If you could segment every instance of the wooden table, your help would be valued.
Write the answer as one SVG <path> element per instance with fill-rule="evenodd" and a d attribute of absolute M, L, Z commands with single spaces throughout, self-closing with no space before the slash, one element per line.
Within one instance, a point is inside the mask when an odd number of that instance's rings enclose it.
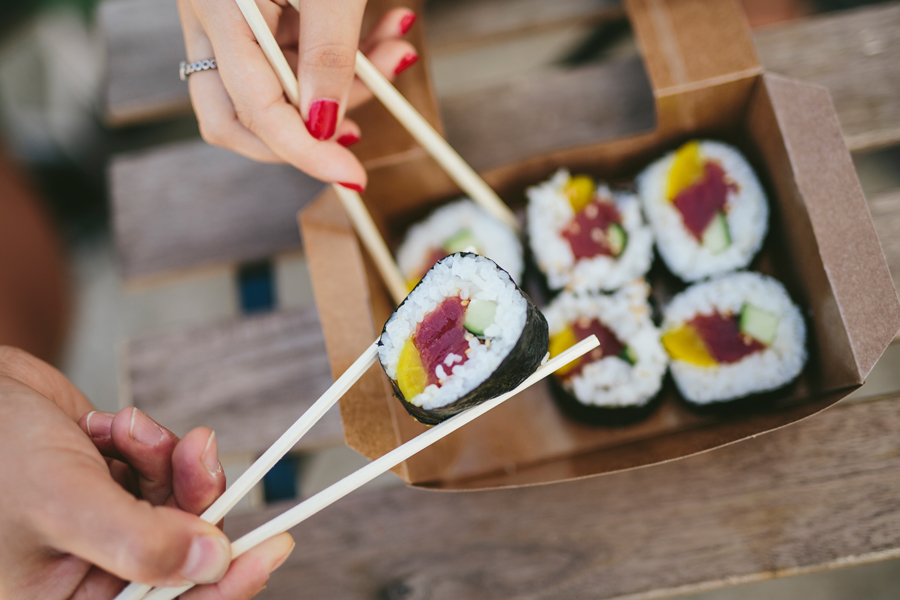
<path fill-rule="evenodd" d="M 503 491 L 457 494 L 398 488 L 362 492 L 345 499 L 295 530 L 297 550 L 271 580 L 263 598 L 647 598 L 900 556 L 900 392 L 843 403 L 810 420 L 715 452 L 641 470 L 551 486 Z M 238 265 L 296 251 L 300 244 L 294 215 L 322 185 L 287 167 L 256 164 L 193 140 L 115 158 L 110 165 L 116 239 L 125 280 L 142 282 L 215 265 Z M 259 454 L 331 382 L 314 307 L 308 307 L 144 336 L 130 341 L 123 365 L 131 401 L 180 433 L 202 423 L 216 429 L 221 453 Z M 546 150 L 652 128 L 654 104 L 638 57 L 626 57 L 566 69 L 549 69 L 492 87 L 440 99 L 440 110 L 450 142 L 477 168 L 488 168 Z M 770 71 L 825 85 L 831 91 L 849 148 L 859 154 L 900 144 L 900 2 L 840 13 L 833 13 L 757 31 L 754 38 L 762 64 Z M 189 110 L 186 88 L 172 75 L 182 53 L 174 0 L 107 0 L 99 9 L 110 55 L 107 112 L 110 123 L 125 125 L 165 119 Z M 619 5 L 607 0 L 445 0 L 426 4 L 429 48 L 435 60 L 489 46 L 497 41 L 561 30 L 578 23 L 616 23 L 624 17 Z M 868 200 L 895 281 L 900 281 L 900 190 L 889 190 Z M 343 443 L 337 413 L 313 430 L 297 450 L 308 451 Z M 225 527 L 231 537 L 245 532 L 285 507 L 274 506 L 230 519 Z M 547 123 L 541 110 L 565 88 L 567 97 L 592 99 L 567 103 L 565 121 Z M 266 202 L 248 202 L 251 183 L 255 196 Z M 200 166 L 208 176 L 201 180 L 194 176 Z"/>

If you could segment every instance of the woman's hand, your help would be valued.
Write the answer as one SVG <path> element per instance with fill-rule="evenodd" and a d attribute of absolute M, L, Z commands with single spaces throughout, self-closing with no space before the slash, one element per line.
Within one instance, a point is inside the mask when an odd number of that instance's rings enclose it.
<path fill-rule="evenodd" d="M 368 100 L 371 92 L 353 75 L 357 48 L 363 51 L 381 72 L 391 79 L 419 58 L 411 44 L 401 39 L 415 22 L 415 13 L 402 7 L 387 12 L 360 43 L 360 29 L 366 0 L 299 0 L 300 14 L 284 0 L 256 0 L 259 7 L 287 59 L 297 73 L 300 86 L 300 111 L 288 103 L 277 77 L 233 0 L 178 0 L 189 63 L 215 57 L 218 69 L 198 72 L 189 77 L 190 94 L 204 140 L 262 162 L 287 162 L 323 181 L 338 182 L 362 191 L 366 184 L 366 173 L 356 157 L 344 147 L 360 140 L 359 126 L 343 117 L 345 111 Z"/>
<path fill-rule="evenodd" d="M 84 599 L 100 600 L 114 597 L 124 586 L 124 579 L 157 585 L 210 584 L 192 589 L 182 598 L 230 600 L 250 598 L 263 588 L 270 572 L 282 563 L 293 548 L 293 539 L 286 533 L 270 540 L 230 563 L 229 541 L 220 530 L 196 517 L 224 491 L 226 481 L 217 457 L 215 435 L 207 428 L 194 429 L 181 440 L 137 409 L 127 408 L 115 415 L 94 411 L 88 400 L 55 369 L 22 351 L 0 346 L 0 577 L 0 598 Z"/>

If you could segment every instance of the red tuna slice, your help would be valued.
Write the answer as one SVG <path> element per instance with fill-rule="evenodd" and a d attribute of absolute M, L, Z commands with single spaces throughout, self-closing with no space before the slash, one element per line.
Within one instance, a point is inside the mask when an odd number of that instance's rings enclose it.
<path fill-rule="evenodd" d="M 687 323 L 696 330 L 713 359 L 720 364 L 734 363 L 753 353 L 764 350 L 766 346 L 757 340 L 742 334 L 739 328 L 739 315 L 723 315 L 719 313 L 710 315 L 699 315 Z"/>
<path fill-rule="evenodd" d="M 444 364 L 444 360 L 452 353 L 462 357 L 462 363 L 468 359 L 467 351 L 469 347 L 467 336 L 467 332 L 464 327 L 466 308 L 459 296 L 445 300 L 420 323 L 415 334 L 414 343 L 419 352 L 423 367 L 427 374 L 429 384 L 441 385 L 434 370 L 440 365 L 444 365 L 444 371 L 449 374 L 454 364 L 462 364 L 458 361 L 450 366 Z"/>
<path fill-rule="evenodd" d="M 729 189 L 736 190 L 737 186 L 733 183 L 726 182 L 725 173 L 719 164 L 713 161 L 706 161 L 704 168 L 704 176 L 702 180 L 683 190 L 677 195 L 673 202 L 681 214 L 685 226 L 698 241 L 702 240 L 703 234 L 717 213 L 723 210 L 725 206 Z"/>
<path fill-rule="evenodd" d="M 563 380 L 580 374 L 586 365 L 609 356 L 619 356 L 625 348 L 625 344 L 616 336 L 614 332 L 598 320 L 581 319 L 570 326 L 577 340 L 581 341 L 592 335 L 596 335 L 600 345 L 580 359 L 577 365 L 563 376 Z"/>
<path fill-rule="evenodd" d="M 621 225 L 621 215 L 613 203 L 600 200 L 594 200 L 583 209 L 577 213 L 575 217 L 563 231 L 562 235 L 569 243 L 576 259 L 589 258 L 599 255 L 613 256 L 606 234 L 610 225 L 614 223 Z"/>

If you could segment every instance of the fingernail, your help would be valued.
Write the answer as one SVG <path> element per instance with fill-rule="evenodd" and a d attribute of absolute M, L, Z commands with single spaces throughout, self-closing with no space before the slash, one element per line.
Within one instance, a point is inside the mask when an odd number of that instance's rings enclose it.
<path fill-rule="evenodd" d="M 339 104 L 336 101 L 327 99 L 320 99 L 315 101 L 310 105 L 307 126 L 308 130 L 312 136 L 319 140 L 325 140 L 331 138 L 334 134 L 336 128 Z"/>
<path fill-rule="evenodd" d="M 217 455 L 217 444 L 214 430 L 209 437 L 205 448 L 201 456 L 201 461 L 207 470 L 212 475 L 216 475 L 221 472 L 222 468 Z"/>
<path fill-rule="evenodd" d="M 348 189 L 355 191 L 362 194 L 365 190 L 361 185 L 353 183 L 342 182 L 338 182 L 339 185 Z"/>
<path fill-rule="evenodd" d="M 280 558 L 274 563 L 270 570 L 270 572 L 277 570 L 281 566 L 282 566 L 289 557 L 293 551 L 297 543 L 293 542 L 287 552 Z"/>
<path fill-rule="evenodd" d="M 230 565 L 231 557 L 231 551 L 230 546 L 226 539 L 218 536 L 209 536 L 203 535 L 195 538 L 192 543 L 185 563 L 181 575 L 190 582 L 203 584 L 219 581 L 224 575 Z"/>
<path fill-rule="evenodd" d="M 394 74 L 398 75 L 417 62 L 419 58 L 417 54 L 413 53 L 408 53 L 401 59 L 397 65 L 394 70 Z"/>
<path fill-rule="evenodd" d="M 93 411 L 87 415 L 86 426 L 89 437 L 99 439 L 111 437 L 111 426 L 113 421 L 114 415 L 105 412 Z"/>
<path fill-rule="evenodd" d="M 163 437 L 163 433 L 156 423 L 144 413 L 138 409 L 133 408 L 130 424 L 129 433 L 132 439 L 142 444 L 150 446 L 154 446 L 161 441 Z"/>
<path fill-rule="evenodd" d="M 337 142 L 343 146 L 348 147 L 360 141 L 360 137 L 352 133 L 347 133 L 337 138 Z"/>
<path fill-rule="evenodd" d="M 411 12 L 402 18 L 399 25 L 400 35 L 403 36 L 409 31 L 417 19 L 417 13 Z"/>

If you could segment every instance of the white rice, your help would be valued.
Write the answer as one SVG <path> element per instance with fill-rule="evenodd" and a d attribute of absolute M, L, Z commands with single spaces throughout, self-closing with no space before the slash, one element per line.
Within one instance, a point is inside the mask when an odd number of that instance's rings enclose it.
<path fill-rule="evenodd" d="M 652 233 L 641 215 L 640 204 L 636 196 L 626 192 L 613 192 L 604 184 L 598 185 L 596 194 L 612 198 L 622 218 L 622 226 L 628 236 L 625 248 L 620 256 L 614 257 L 604 255 L 576 260 L 569 243 L 561 234 L 575 217 L 575 213 L 563 189 L 570 176 L 568 170 L 560 169 L 550 180 L 528 189 L 527 224 L 530 245 L 537 264 L 547 278 L 549 286 L 553 289 L 563 288 L 579 292 L 617 289 L 629 282 L 642 276 L 649 270 L 652 260 Z"/>
<path fill-rule="evenodd" d="M 702 245 L 684 225 L 681 214 L 672 202 L 667 199 L 668 178 L 675 158 L 675 151 L 649 165 L 636 179 L 639 194 L 646 215 L 656 237 L 656 242 L 661 256 L 671 271 L 685 281 L 695 281 L 709 276 L 747 267 L 760 248 L 767 230 L 769 209 L 764 190 L 754 172 L 741 153 L 731 146 L 716 141 L 700 141 L 701 155 L 719 163 L 728 178 L 739 186 L 737 191 L 729 190 L 726 202 L 726 218 L 732 242 L 729 247 L 717 254 Z"/>
<path fill-rule="evenodd" d="M 462 230 L 469 230 L 476 241 L 479 251 L 508 271 L 515 281 L 521 282 L 524 268 L 523 253 L 522 247 L 517 235 L 510 227 L 491 216 L 469 199 L 462 199 L 438 208 L 425 219 L 410 228 L 396 253 L 398 264 L 406 280 L 418 278 L 423 267 L 423 262 L 433 248 L 441 246 L 447 241 Z"/>
<path fill-rule="evenodd" d="M 493 374 L 505 357 L 513 350 L 525 327 L 527 308 L 527 301 L 507 274 L 489 259 L 475 255 L 451 255 L 441 261 L 428 273 L 387 322 L 379 347 L 379 358 L 388 376 L 396 380 L 399 357 L 404 344 L 415 332 L 417 327 L 444 299 L 454 297 L 492 301 L 498 304 L 493 324 L 484 331 L 484 338 L 490 343 L 482 343 L 474 336 L 470 339 L 468 360 L 460 365 L 451 355 L 434 370 L 443 383 L 428 385 L 423 392 L 407 401 L 429 411 L 451 404 L 474 389 Z"/>
<path fill-rule="evenodd" d="M 668 357 L 660 342 L 659 331 L 653 323 L 648 302 L 649 287 L 644 280 L 637 280 L 611 295 L 561 293 L 545 311 L 551 337 L 571 323 L 583 318 L 599 320 L 636 354 L 637 361 L 633 366 L 617 356 L 606 356 L 585 366 L 579 374 L 568 379 L 563 385 L 582 403 L 589 406 L 614 407 L 645 406 L 659 391 L 668 363 Z"/>
<path fill-rule="evenodd" d="M 703 404 L 740 398 L 752 394 L 776 389 L 790 382 L 801 372 L 806 361 L 806 329 L 800 310 L 793 302 L 780 282 L 759 273 L 739 272 L 694 285 L 672 299 L 666 309 L 661 329 L 664 333 L 683 324 L 699 314 L 727 313 L 738 314 L 746 302 L 779 316 L 779 322 L 776 337 L 772 345 L 762 351 L 753 353 L 734 363 L 705 367 L 678 360 L 671 360 L 671 368 L 675 382 L 684 397 L 692 402 Z"/>

